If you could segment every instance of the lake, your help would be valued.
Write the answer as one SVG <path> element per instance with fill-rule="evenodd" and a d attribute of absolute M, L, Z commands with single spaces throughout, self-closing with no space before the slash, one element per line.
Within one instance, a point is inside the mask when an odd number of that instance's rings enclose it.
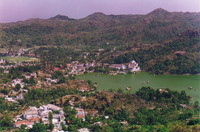
<path fill-rule="evenodd" d="M 131 87 L 131 90 L 127 92 L 134 92 L 136 91 L 143 86 L 149 86 L 156 89 L 159 88 L 169 88 L 173 90 L 181 91 L 183 90 L 187 92 L 187 94 L 193 97 L 193 100 L 196 100 L 200 102 L 200 75 L 155 75 L 155 76 L 149 73 L 145 72 L 141 72 L 134 74 L 119 75 L 111 76 L 113 75 L 94 73 L 89 73 L 81 75 L 76 76 L 77 79 L 86 80 L 91 80 L 94 84 L 96 81 L 97 85 L 97 89 L 100 90 L 118 89 L 120 88 L 125 90 L 126 87 Z M 192 86 L 192 89 L 187 88 Z M 149 81 L 149 83 L 146 82 Z"/>

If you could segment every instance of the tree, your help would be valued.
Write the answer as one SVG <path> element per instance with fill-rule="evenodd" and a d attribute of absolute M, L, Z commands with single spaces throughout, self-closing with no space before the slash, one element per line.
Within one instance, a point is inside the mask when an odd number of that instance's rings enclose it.
<path fill-rule="evenodd" d="M 194 107 L 197 108 L 199 107 L 199 102 L 197 101 L 194 102 Z"/>
<path fill-rule="evenodd" d="M 190 131 L 188 127 L 181 122 L 182 123 L 177 122 L 176 124 L 170 127 L 169 127 L 171 132 L 189 132 Z"/>
<path fill-rule="evenodd" d="M 188 125 L 193 125 L 200 124 L 200 119 L 192 119 L 194 120 L 190 120 L 187 124 Z"/>
<path fill-rule="evenodd" d="M 23 129 L 25 129 L 27 126 L 24 124 L 22 124 L 20 128 Z"/>
<path fill-rule="evenodd" d="M 48 126 L 48 129 L 53 130 L 54 126 L 55 125 L 51 122 Z"/>
<path fill-rule="evenodd" d="M 53 117 L 52 112 L 49 112 L 48 114 L 48 118 L 49 122 L 52 122 Z"/>
<path fill-rule="evenodd" d="M 40 123 L 35 123 L 31 129 L 30 128 L 29 132 L 46 132 L 46 128 L 47 129 L 45 125 Z"/>
<path fill-rule="evenodd" d="M 62 129 L 62 130 L 67 131 L 67 128 L 63 122 L 61 123 Z"/>
<path fill-rule="evenodd" d="M 186 113 L 184 113 L 179 115 L 179 120 L 185 120 L 191 118 L 193 114 L 190 112 Z"/>
<path fill-rule="evenodd" d="M 62 77 L 60 78 L 58 83 L 60 84 L 61 83 L 65 83 L 66 82 L 66 78 L 64 77 Z"/>
<path fill-rule="evenodd" d="M 21 86 L 22 85 L 18 84 L 15 86 L 15 90 L 18 91 L 20 90 Z"/>
<path fill-rule="evenodd" d="M 62 77 L 63 77 L 63 73 L 61 71 L 57 71 L 53 73 L 52 76 L 53 79 L 58 79 Z"/>
<path fill-rule="evenodd" d="M 126 109 L 121 109 L 123 110 L 119 111 L 117 116 L 116 117 L 117 120 L 124 120 L 129 121 L 130 120 L 129 115 L 129 114 Z"/>
<path fill-rule="evenodd" d="M 68 128 L 69 131 L 74 131 L 72 132 L 77 131 L 77 126 L 73 125 L 69 125 Z"/>
<path fill-rule="evenodd" d="M 50 113 L 49 111 L 48 115 L 48 119 L 50 123 L 49 122 L 48 129 L 53 130 L 54 126 L 52 123 L 53 116 L 51 111 Z"/>
<path fill-rule="evenodd" d="M 76 115 L 77 113 L 77 111 L 74 107 L 73 110 L 70 106 L 66 106 L 65 108 L 64 106 L 64 111 L 66 115 Z"/>
<path fill-rule="evenodd" d="M 91 129 L 92 131 L 97 132 L 102 132 L 102 130 L 101 126 L 100 126 L 96 124 L 92 126 Z"/>
<path fill-rule="evenodd" d="M 32 85 L 36 84 L 36 80 L 35 82 L 34 77 L 31 77 L 29 81 L 30 84 Z"/>
<path fill-rule="evenodd" d="M 118 91 L 117 92 L 121 94 L 122 92 L 123 94 L 123 90 L 120 88 L 116 90 Z"/>
<path fill-rule="evenodd" d="M 12 118 L 7 114 L 9 113 L 6 113 L 1 117 L 0 122 L 0 128 L 1 126 L 8 127 L 12 126 Z"/>
<path fill-rule="evenodd" d="M 104 129 L 103 127 L 103 131 L 108 132 L 114 132 L 114 129 L 112 127 L 108 126 L 107 125 Z"/>

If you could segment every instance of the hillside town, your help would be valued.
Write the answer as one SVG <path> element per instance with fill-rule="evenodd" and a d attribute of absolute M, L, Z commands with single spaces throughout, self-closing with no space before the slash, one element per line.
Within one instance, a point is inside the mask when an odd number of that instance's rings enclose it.
<path fill-rule="evenodd" d="M 34 123 L 40 123 L 40 121 L 44 123 L 45 124 L 49 124 L 51 121 L 54 126 L 54 130 L 52 131 L 57 131 L 62 130 L 61 123 L 65 123 L 64 119 L 65 119 L 64 113 L 62 109 L 62 108 L 59 107 L 52 104 L 49 104 L 41 106 L 39 108 L 35 107 L 31 107 L 23 113 L 21 114 L 23 115 L 17 115 L 14 119 L 14 127 L 18 127 L 19 129 L 22 125 L 26 125 L 27 128 L 32 128 Z M 53 117 L 50 117 L 50 113 L 51 115 Z"/>
<path fill-rule="evenodd" d="M 83 74 L 87 72 L 94 72 L 94 68 L 96 67 L 105 68 L 103 67 L 108 67 L 111 69 L 108 72 L 114 73 L 113 72 L 114 69 L 116 74 L 121 72 L 125 73 L 130 72 L 136 73 L 135 72 L 141 71 L 141 70 L 137 62 L 133 60 L 129 63 L 125 64 L 112 64 L 102 63 L 98 63 L 94 61 L 90 63 L 89 62 L 83 63 L 78 62 L 80 61 L 72 61 L 72 62 L 67 64 L 64 66 L 60 65 L 62 66 L 52 68 L 51 70 L 56 71 L 60 70 L 63 71 L 67 71 L 69 75 L 78 75 Z M 8 69 L 15 68 L 21 66 L 35 66 L 39 63 L 37 62 L 23 62 L 15 63 L 11 64 L 4 59 L 1 59 L 0 62 L 0 68 L 4 69 L 4 72 L 8 72 Z"/>
<path fill-rule="evenodd" d="M 57 132 L 73 131 L 86 132 L 94 131 L 104 127 L 113 122 L 118 122 L 117 126 L 126 127 L 132 123 L 124 107 L 130 103 L 135 103 L 139 101 L 136 107 L 140 108 L 140 107 L 145 106 L 150 109 L 154 109 L 156 108 L 155 104 L 148 103 L 144 102 L 148 96 L 142 94 L 152 90 L 151 88 L 147 87 L 148 88 L 143 87 L 137 95 L 138 97 L 132 97 L 133 95 L 128 95 L 127 99 L 121 100 L 121 98 L 127 98 L 122 94 L 124 94 L 122 89 L 106 91 L 97 91 L 97 83 L 93 83 L 90 81 L 78 80 L 74 77 L 78 75 L 89 73 L 107 74 L 111 76 L 119 74 L 135 74 L 141 71 L 139 64 L 134 59 L 127 63 L 119 64 L 100 63 L 94 60 L 88 62 L 72 61 L 71 63 L 52 65 L 46 65 L 43 69 L 43 63 L 39 61 L 29 62 L 10 62 L 4 58 L 0 60 L 0 66 L 2 73 L 2 82 L 0 85 L 0 102 L 2 102 L 0 109 L 8 109 L 13 112 L 10 119 L 10 128 L 16 130 L 21 130 L 21 129 L 29 131 L 43 127 L 48 131 Z M 183 93 L 174 93 L 167 89 L 158 89 L 157 91 L 152 93 L 157 94 L 156 97 L 151 97 L 151 92 L 149 96 L 153 101 L 167 94 L 175 94 L 178 96 L 170 95 L 165 97 L 182 98 L 184 101 L 178 103 L 176 107 L 181 107 L 183 110 L 188 109 L 192 109 L 195 107 L 188 104 L 189 100 L 193 97 L 187 96 Z M 122 106 L 118 107 L 113 101 L 119 100 L 118 104 L 122 103 Z M 122 88 L 128 92 L 132 90 L 132 87 Z M 124 100 L 130 100 L 130 98 L 135 100 L 135 102 L 124 102 Z M 6 112 L 1 112 L 0 116 L 7 117 Z M 148 84 L 150 81 L 140 81 L 144 84 Z M 179 99 L 175 99 L 172 101 L 179 101 Z M 110 107 L 111 103 L 115 108 Z M 137 121 L 141 119 L 137 117 Z M 160 100 L 162 103 L 163 99 Z M 141 90 L 146 90 L 145 92 Z M 112 120 L 112 122 L 108 121 Z"/>
<path fill-rule="evenodd" d="M 29 129 L 32 128 L 35 123 L 39 123 L 41 122 L 44 124 L 48 124 L 52 123 L 54 127 L 52 131 L 53 132 L 63 132 L 62 129 L 63 126 L 61 125 L 65 125 L 65 127 L 68 127 L 66 122 L 65 119 L 64 112 L 62 108 L 52 104 L 49 104 L 45 105 L 39 106 L 39 108 L 35 107 L 29 107 L 29 109 L 25 111 L 20 115 L 18 115 L 13 119 L 14 123 L 13 126 L 17 128 L 21 128 L 23 124 L 25 127 L 25 129 Z M 97 111 L 85 111 L 84 109 L 80 108 L 75 108 L 77 112 L 76 117 L 77 118 L 82 120 L 85 121 L 85 116 L 88 114 L 92 114 L 90 115 L 94 116 L 99 112 Z M 78 131 L 83 132 L 81 129 Z M 73 109 L 73 107 L 70 108 Z"/>
<path fill-rule="evenodd" d="M 129 63 L 125 64 L 116 64 L 98 63 L 94 61 L 91 62 L 81 63 L 78 61 L 73 61 L 65 65 L 62 65 L 48 69 L 45 73 L 38 69 L 35 72 L 34 68 L 41 64 L 38 62 L 19 62 L 11 63 L 4 59 L 0 59 L 0 67 L 3 71 L 3 74 L 7 75 L 12 74 L 16 72 L 17 73 L 19 69 L 25 67 L 29 68 L 33 67 L 34 72 L 30 69 L 24 70 L 21 75 L 14 77 L 9 81 L 7 83 L 1 84 L 1 87 L 12 89 L 7 93 L 1 93 L 0 96 L 2 99 L 3 97 L 6 103 L 12 104 L 16 104 L 21 105 L 21 103 L 25 101 L 25 96 L 29 93 L 32 88 L 49 88 L 56 85 L 60 84 L 61 77 L 53 77 L 58 73 L 63 75 L 63 77 L 68 77 L 76 75 L 84 74 L 85 73 L 96 72 L 95 69 L 97 67 L 102 69 L 106 67 L 108 69 L 107 73 L 111 75 L 121 74 L 125 74 L 129 72 L 133 72 L 133 73 L 137 72 L 141 70 L 137 62 L 134 61 L 134 60 Z M 53 104 L 45 104 L 47 105 L 34 106 L 30 106 L 22 111 L 21 114 L 17 114 L 13 119 L 13 127 L 16 128 L 32 129 L 35 123 L 42 123 L 46 125 L 52 124 L 53 126 L 52 132 L 62 132 L 63 127 L 67 128 L 70 121 L 66 122 L 65 117 L 65 113 L 62 108 Z M 88 115 L 94 116 L 98 115 L 98 111 L 93 109 L 91 110 L 85 110 L 79 106 L 80 107 L 74 106 L 74 102 L 72 100 L 67 104 L 72 108 L 70 109 L 75 109 L 76 113 L 75 117 L 84 121 L 87 114 Z M 84 93 L 85 92 L 92 92 L 93 88 L 85 84 L 83 84 L 76 88 L 80 92 Z M 86 132 L 90 130 L 83 128 L 78 131 Z M 105 118 L 109 118 L 107 115 Z M 97 124 L 100 122 L 96 122 Z"/>

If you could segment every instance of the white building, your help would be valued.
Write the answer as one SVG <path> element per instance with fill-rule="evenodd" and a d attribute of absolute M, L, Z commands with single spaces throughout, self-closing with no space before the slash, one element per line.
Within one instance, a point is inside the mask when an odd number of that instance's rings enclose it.
<path fill-rule="evenodd" d="M 9 98 L 7 94 L 5 97 L 5 101 L 16 103 L 18 103 L 15 98 L 10 97 Z"/>
<path fill-rule="evenodd" d="M 126 69 L 126 66 L 123 64 L 111 64 L 113 65 L 109 66 L 111 68 L 120 70 L 121 68 L 122 70 Z"/>
<path fill-rule="evenodd" d="M 78 132 L 90 132 L 88 128 L 80 128 L 82 129 L 78 129 Z"/>
<path fill-rule="evenodd" d="M 24 100 L 24 98 L 23 94 L 18 94 L 20 95 L 16 96 L 16 100 Z"/>
<path fill-rule="evenodd" d="M 12 85 L 11 83 L 12 87 L 15 87 L 18 83 L 21 87 L 22 89 L 24 86 L 24 82 L 22 82 L 22 79 L 15 79 L 13 80 L 12 81 Z"/>
<path fill-rule="evenodd" d="M 3 59 L 0 59 L 0 64 L 5 64 L 7 62 Z"/>
<path fill-rule="evenodd" d="M 141 71 L 141 70 L 137 62 L 133 60 L 128 64 L 129 71 L 132 72 L 136 72 Z"/>
<path fill-rule="evenodd" d="M 57 83 L 58 81 L 58 79 L 56 79 L 46 78 L 47 82 L 53 83 Z"/>
<path fill-rule="evenodd" d="M 60 111 L 61 109 L 61 108 L 57 106 L 52 104 L 48 104 L 47 107 L 49 109 L 55 111 Z"/>
<path fill-rule="evenodd" d="M 32 118 L 36 118 L 39 117 L 38 110 L 36 107 L 29 107 L 31 108 L 23 113 L 23 118 L 28 119 Z"/>

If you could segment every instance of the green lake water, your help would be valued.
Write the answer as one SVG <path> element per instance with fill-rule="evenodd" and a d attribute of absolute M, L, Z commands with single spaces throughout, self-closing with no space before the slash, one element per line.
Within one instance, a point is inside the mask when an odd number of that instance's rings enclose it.
<path fill-rule="evenodd" d="M 86 80 L 91 80 L 94 84 L 96 81 L 97 85 L 97 89 L 99 90 L 103 90 L 116 89 L 120 88 L 125 90 L 126 87 L 131 87 L 131 90 L 127 92 L 134 92 L 136 91 L 143 86 L 149 86 L 156 89 L 159 88 L 169 88 L 173 90 L 182 91 L 182 90 L 186 91 L 187 94 L 193 97 L 193 100 L 196 100 L 200 102 L 200 75 L 154 75 L 144 72 L 140 72 L 135 74 L 118 75 L 112 76 L 107 74 L 91 73 L 76 76 L 77 79 Z M 145 81 L 149 81 L 149 83 L 144 83 Z M 188 89 L 188 87 L 192 87 L 192 89 Z"/>

